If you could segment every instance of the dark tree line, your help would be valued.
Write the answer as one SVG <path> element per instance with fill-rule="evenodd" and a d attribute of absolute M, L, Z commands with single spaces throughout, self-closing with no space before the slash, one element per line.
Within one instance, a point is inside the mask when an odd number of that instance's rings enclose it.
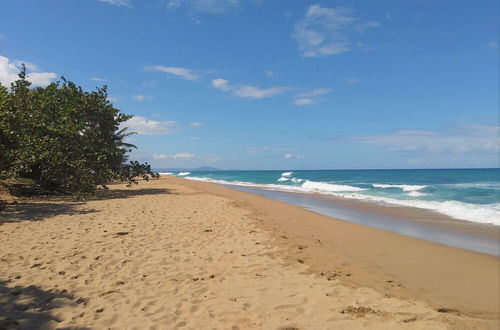
<path fill-rule="evenodd" d="M 134 183 L 138 176 L 146 179 L 159 177 L 152 171 L 150 165 L 128 160 L 127 154 L 136 146 L 124 142 L 125 138 L 133 133 L 122 127 L 122 123 L 133 117 L 122 113 L 109 102 L 106 85 L 88 93 L 80 87 L 64 78 L 45 87 L 30 88 L 30 83 L 26 78 L 26 71 L 24 66 L 19 75 L 19 79 L 11 84 L 10 89 L 0 84 L 0 178 L 29 178 L 46 190 L 77 193 L 93 193 L 98 186 L 103 186 L 116 180 Z"/>

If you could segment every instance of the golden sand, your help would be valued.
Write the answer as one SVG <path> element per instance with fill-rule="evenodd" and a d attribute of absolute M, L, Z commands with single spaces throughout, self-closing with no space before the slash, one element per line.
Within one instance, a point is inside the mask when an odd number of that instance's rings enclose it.
<path fill-rule="evenodd" d="M 491 300 L 498 299 L 498 259 L 391 234 L 326 218 L 293 206 L 222 187 L 172 178 L 165 178 L 129 188 L 115 184 L 107 197 L 82 203 L 48 200 L 22 200 L 0 213 L 0 328 L 22 328 L 203 329 L 438 329 L 498 328 L 498 306 L 489 306 Z M 422 270 L 400 270 L 415 265 L 404 261 L 401 254 L 415 246 L 428 256 L 427 273 L 433 276 L 449 276 L 460 258 L 482 271 L 485 279 L 497 281 L 474 287 L 475 274 L 465 266 L 462 274 L 456 274 L 439 292 L 435 279 L 427 286 L 408 274 L 420 274 Z M 453 295 L 460 284 L 465 292 L 479 290 L 483 298 L 473 295 L 468 306 L 461 293 Z M 380 240 L 398 240 L 402 247 L 392 246 L 393 256 Z M 449 266 L 437 264 L 445 251 L 452 260 Z M 415 251 L 407 257 L 417 259 L 417 267 L 426 260 Z M 330 236 L 322 226 L 326 219 L 337 237 Z"/>

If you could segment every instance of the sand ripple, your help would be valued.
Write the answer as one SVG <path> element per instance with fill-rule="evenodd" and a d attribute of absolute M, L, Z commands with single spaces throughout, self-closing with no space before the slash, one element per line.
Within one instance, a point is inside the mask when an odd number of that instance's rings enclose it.
<path fill-rule="evenodd" d="M 450 327 L 492 327 L 492 321 L 476 320 L 450 313 L 440 313 L 421 302 L 411 302 L 385 296 L 370 288 L 354 288 L 343 285 L 338 274 L 307 275 L 307 261 L 288 264 L 278 257 L 270 235 L 255 224 L 248 211 L 221 197 L 210 195 L 179 185 L 152 182 L 139 185 L 143 192 L 118 195 L 114 198 L 91 201 L 73 205 L 70 213 L 67 203 L 62 203 L 64 211 L 49 213 L 33 222 L 30 212 L 14 213 L 0 221 L 0 265 L 0 328 L 28 328 L 33 327 L 62 328 L 167 329 L 335 329 L 370 328 L 393 329 L 438 329 Z M 44 208 L 44 202 L 37 202 L 35 207 Z"/>

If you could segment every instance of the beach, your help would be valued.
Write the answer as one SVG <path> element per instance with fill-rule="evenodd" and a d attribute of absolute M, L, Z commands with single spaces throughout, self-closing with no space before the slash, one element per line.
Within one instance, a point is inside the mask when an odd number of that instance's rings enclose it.
<path fill-rule="evenodd" d="M 327 217 L 293 205 L 206 182 L 192 181 L 167 176 L 128 188 L 123 184 L 112 185 L 109 192 L 84 202 L 76 202 L 65 199 L 21 199 L 0 213 L 0 328 L 54 328 L 249 329 L 497 329 L 499 325 L 499 257 L 442 245 Z"/>
<path fill-rule="evenodd" d="M 500 231 L 499 226 L 468 221 L 463 221 L 432 211 L 413 207 L 390 205 L 373 202 L 368 202 L 347 198 L 318 194 L 287 192 L 238 186 L 234 185 L 226 185 L 234 189 L 261 195 L 265 197 L 291 204 L 300 206 L 310 211 L 345 221 L 424 240 L 472 251 L 488 254 L 495 256 L 500 256 Z"/>

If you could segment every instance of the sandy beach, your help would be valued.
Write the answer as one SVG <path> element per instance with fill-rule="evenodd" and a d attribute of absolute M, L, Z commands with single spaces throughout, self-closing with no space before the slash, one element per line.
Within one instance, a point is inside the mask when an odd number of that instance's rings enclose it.
<path fill-rule="evenodd" d="M 84 202 L 73 202 L 61 199 L 21 199 L 0 213 L 0 328 L 191 329 L 499 329 L 499 258 L 445 246 L 325 217 L 292 205 L 209 183 L 165 177 L 129 188 L 122 184 L 112 185 L 107 195 Z"/>

